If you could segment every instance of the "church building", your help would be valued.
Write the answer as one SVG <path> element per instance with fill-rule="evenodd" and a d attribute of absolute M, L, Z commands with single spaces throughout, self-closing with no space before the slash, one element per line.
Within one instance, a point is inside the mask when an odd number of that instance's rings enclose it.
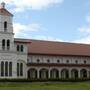
<path fill-rule="evenodd" d="M 1 3 L 0 10 L 0 78 L 4 78 L 11 79 L 15 78 L 18 79 L 56 79 L 60 79 L 65 78 L 63 79 L 74 78 L 90 78 L 90 45 L 88 44 L 81 44 L 62 42 L 52 41 L 34 40 L 30 39 L 26 39 L 14 38 L 13 25 L 13 16 L 5 7 L 5 3 Z"/>

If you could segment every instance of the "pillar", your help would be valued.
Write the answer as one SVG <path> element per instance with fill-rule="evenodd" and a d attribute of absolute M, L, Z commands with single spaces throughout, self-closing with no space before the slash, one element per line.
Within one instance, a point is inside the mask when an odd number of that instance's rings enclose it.
<path fill-rule="evenodd" d="M 72 78 L 71 74 L 71 70 L 69 70 L 69 78 Z"/>
<path fill-rule="evenodd" d="M 61 78 L 61 70 L 59 70 L 59 78 Z"/>
<path fill-rule="evenodd" d="M 37 79 L 41 78 L 40 77 L 39 78 L 40 74 L 38 69 L 37 72 Z"/>
<path fill-rule="evenodd" d="M 89 78 L 89 71 L 87 69 L 87 78 Z"/>
<path fill-rule="evenodd" d="M 48 78 L 50 79 L 51 78 L 50 75 L 50 68 L 48 71 Z"/>
<path fill-rule="evenodd" d="M 78 72 L 78 78 L 81 78 L 80 71 L 79 69 Z"/>

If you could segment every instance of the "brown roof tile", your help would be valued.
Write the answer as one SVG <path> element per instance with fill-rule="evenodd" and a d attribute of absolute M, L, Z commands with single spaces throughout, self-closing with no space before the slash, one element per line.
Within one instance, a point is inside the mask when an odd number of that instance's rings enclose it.
<path fill-rule="evenodd" d="M 30 45 L 30 40 L 28 39 L 26 39 L 14 38 L 14 42 L 17 43 L 27 43 L 28 44 L 29 43 Z"/>
<path fill-rule="evenodd" d="M 90 56 L 90 45 L 88 44 L 80 44 L 72 43 L 60 42 L 46 41 L 34 40 L 30 40 L 30 43 L 28 47 L 29 49 L 28 50 L 28 54 L 36 54 L 51 55 L 73 55 L 86 56 Z"/>
<path fill-rule="evenodd" d="M 9 11 L 4 8 L 0 8 L 0 14 L 3 15 L 9 16 L 13 16 Z"/>
<path fill-rule="evenodd" d="M 34 54 L 41 55 L 58 55 L 73 56 L 90 56 L 90 44 L 82 44 L 72 43 L 62 42 L 48 41 L 39 40 L 25 39 L 21 39 L 15 38 L 14 41 L 16 43 L 27 43 L 28 45 L 28 54 L 30 55 Z"/>

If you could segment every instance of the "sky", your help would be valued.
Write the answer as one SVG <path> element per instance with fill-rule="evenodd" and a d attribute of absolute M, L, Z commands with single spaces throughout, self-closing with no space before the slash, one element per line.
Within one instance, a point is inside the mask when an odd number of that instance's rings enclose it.
<path fill-rule="evenodd" d="M 85 43 L 90 44 L 90 0 L 4 0 L 0 0 L 0 2 L 4 2 L 3 1 L 6 3 L 6 9 L 7 9 L 14 15 L 13 20 L 13 25 L 15 36 L 13 37 L 18 38 L 35 39 L 44 40 L 57 41 L 68 42 L 81 43 Z"/>

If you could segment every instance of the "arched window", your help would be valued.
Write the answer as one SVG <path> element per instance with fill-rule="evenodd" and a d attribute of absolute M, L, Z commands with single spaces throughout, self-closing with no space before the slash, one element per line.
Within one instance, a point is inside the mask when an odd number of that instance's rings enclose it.
<path fill-rule="evenodd" d="M 8 76 L 8 62 L 5 62 L 5 76 Z"/>
<path fill-rule="evenodd" d="M 17 76 L 23 76 L 23 63 L 17 63 Z"/>
<path fill-rule="evenodd" d="M 37 63 L 41 62 L 40 61 L 40 59 L 37 59 Z"/>
<path fill-rule="evenodd" d="M 7 31 L 7 22 L 5 20 L 4 25 L 4 31 Z"/>
<path fill-rule="evenodd" d="M 78 64 L 78 61 L 76 59 L 75 63 Z"/>
<path fill-rule="evenodd" d="M 49 63 L 50 61 L 48 58 L 47 62 Z"/>
<path fill-rule="evenodd" d="M 17 76 L 19 76 L 19 63 L 17 63 Z"/>
<path fill-rule="evenodd" d="M 24 48 L 22 44 L 21 46 L 21 52 L 23 52 L 23 48 Z"/>
<path fill-rule="evenodd" d="M 58 59 L 57 62 L 58 63 L 61 61 Z"/>
<path fill-rule="evenodd" d="M 23 63 L 20 63 L 20 76 L 23 76 Z"/>
<path fill-rule="evenodd" d="M 3 39 L 2 42 L 2 49 L 5 50 L 5 39 Z"/>
<path fill-rule="evenodd" d="M 69 64 L 69 60 L 65 61 L 68 63 L 66 64 Z"/>
<path fill-rule="evenodd" d="M 7 50 L 11 49 L 10 48 L 10 40 L 7 40 Z"/>
<path fill-rule="evenodd" d="M 12 76 L 12 62 L 9 62 L 9 76 Z"/>
<path fill-rule="evenodd" d="M 19 47 L 20 48 L 18 44 L 17 46 L 17 51 L 19 51 Z"/>
<path fill-rule="evenodd" d="M 30 62 L 29 58 L 28 60 L 27 58 L 27 62 Z"/>
<path fill-rule="evenodd" d="M 86 64 L 86 60 L 84 60 L 84 64 Z"/>
<path fill-rule="evenodd" d="M 4 62 L 2 60 L 1 65 L 1 76 L 4 76 Z"/>

